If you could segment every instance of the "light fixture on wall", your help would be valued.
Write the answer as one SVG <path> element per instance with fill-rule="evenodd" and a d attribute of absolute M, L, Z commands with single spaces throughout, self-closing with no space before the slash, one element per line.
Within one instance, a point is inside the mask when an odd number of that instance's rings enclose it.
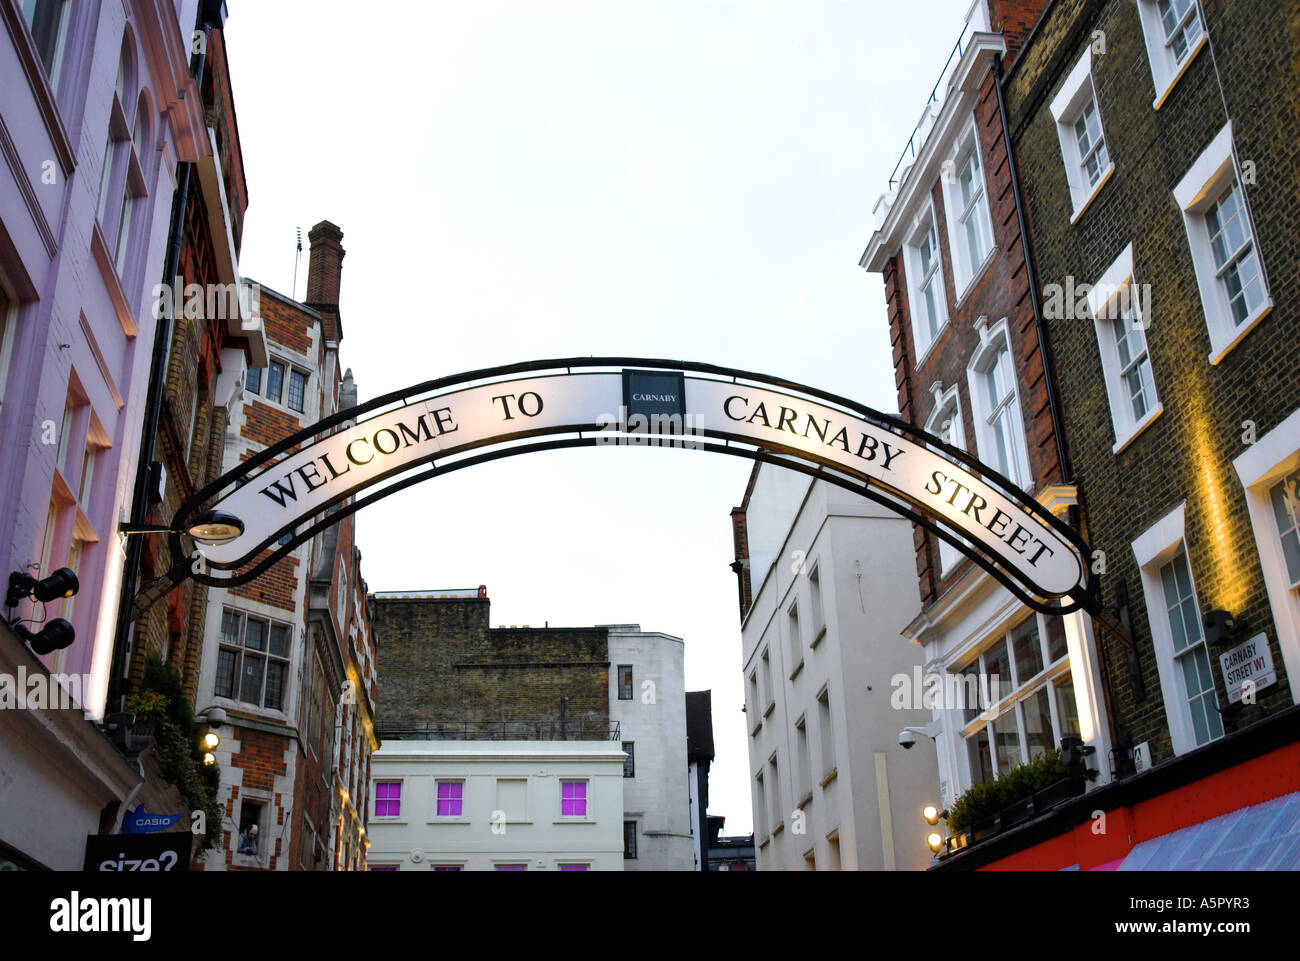
<path fill-rule="evenodd" d="M 11 573 L 5 600 L 6 608 L 11 609 L 27 597 L 32 597 L 38 604 L 73 596 L 79 590 L 79 583 L 75 572 L 68 568 L 60 568 L 47 577 L 39 579 L 23 571 L 15 571 Z M 23 625 L 17 618 L 9 624 L 17 636 L 27 643 L 35 655 L 43 655 L 69 647 L 75 640 L 75 631 L 69 620 L 59 617 L 46 622 L 40 631 L 34 631 Z"/>
<path fill-rule="evenodd" d="M 245 532 L 245 524 L 241 519 L 226 512 L 215 510 L 204 510 L 191 519 L 187 528 L 182 531 L 200 543 L 218 544 L 236 539 Z M 122 523 L 118 527 L 118 532 L 125 536 L 148 533 L 174 533 L 173 529 L 165 525 L 138 525 Z"/>
<path fill-rule="evenodd" d="M 943 846 L 943 837 L 938 831 L 930 832 L 927 836 L 927 844 L 933 853 L 938 854 Z"/>

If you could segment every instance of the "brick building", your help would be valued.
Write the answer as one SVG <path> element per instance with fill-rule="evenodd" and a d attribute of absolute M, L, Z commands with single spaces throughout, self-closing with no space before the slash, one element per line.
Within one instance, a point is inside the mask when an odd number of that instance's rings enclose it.
<path fill-rule="evenodd" d="M 1119 780 L 1014 838 L 994 839 L 952 860 L 968 867 L 1295 867 L 1295 827 L 1283 825 L 1300 801 L 1300 708 L 1300 509 L 1300 317 L 1295 236 L 1300 214 L 1300 87 L 1300 15 L 1293 6 L 1261 0 L 1096 2 L 1061 0 L 1051 5 L 1004 83 L 1012 135 L 1032 227 L 1033 246 L 1087 540 L 1099 553 L 1095 569 L 1112 618 L 1129 626 L 1128 640 L 1107 636 L 1102 644 L 1117 751 L 1098 765 Z M 1096 809 L 1121 828 L 1090 830 Z M 1246 837 L 1232 830 L 1246 818 L 1255 825 Z M 1211 612 L 1232 615 L 1227 628 Z"/>
<path fill-rule="evenodd" d="M 692 870 L 695 864 L 687 749 L 684 644 L 680 638 L 640 630 L 639 625 L 604 625 L 574 628 L 490 627 L 487 588 L 469 590 L 377 593 L 373 597 L 374 623 L 384 684 L 377 707 L 380 733 L 388 746 L 375 753 L 372 804 L 380 804 L 379 789 L 410 793 L 431 778 L 448 785 L 461 782 L 482 765 L 497 765 L 488 780 L 515 782 L 498 742 L 514 743 L 517 756 L 537 759 L 524 788 L 531 804 L 548 804 L 560 771 L 547 761 L 601 765 L 604 748 L 584 747 L 578 756 L 560 749 L 564 742 L 618 742 L 624 755 L 624 783 L 621 789 L 623 858 L 613 870 Z M 409 870 L 426 856 L 452 856 L 467 836 L 497 859 L 517 856 L 544 869 L 573 857 L 573 827 L 564 823 L 557 835 L 526 838 L 527 850 L 512 848 L 516 836 L 491 831 L 490 806 L 465 815 L 465 829 L 447 834 L 431 816 L 429 833 L 416 839 L 380 828 L 374 807 L 371 812 L 377 846 L 383 836 L 383 862 Z M 450 742 L 478 742 L 481 752 L 448 746 Z M 591 869 L 611 870 L 609 859 L 597 858 Z M 470 870 L 489 865 L 465 862 Z"/>
<path fill-rule="evenodd" d="M 203 859 L 207 870 L 356 870 L 364 867 L 369 755 L 378 745 L 371 716 L 376 689 L 374 643 L 354 535 L 354 516 L 349 516 L 298 547 L 248 584 L 209 592 L 197 702 L 226 709 L 229 721 L 216 754 L 222 773 L 224 846 Z M 301 304 L 267 288 L 260 288 L 260 313 L 268 343 L 267 367 L 250 371 L 225 436 L 223 470 L 229 470 L 258 451 L 335 412 L 356 404 L 356 386 L 338 362 L 342 328 L 338 305 L 343 254 L 341 230 L 325 220 L 312 228 L 307 301 Z"/>
<path fill-rule="evenodd" d="M 1073 526 L 1078 524 L 1075 485 L 1060 423 L 1058 399 L 1024 234 L 1025 213 L 1009 151 L 1009 125 L 999 83 L 1004 72 L 1026 55 L 1039 11 L 1048 3 L 977 0 L 886 193 L 876 207 L 877 225 L 860 265 L 884 277 L 901 417 L 974 456 Z M 933 712 L 942 804 L 951 805 L 964 792 L 1056 747 L 1065 737 L 1078 736 L 1104 758 L 1111 748 L 1105 690 L 1092 621 L 1080 612 L 1065 616 L 1036 614 L 954 547 L 918 528 L 913 533 L 922 610 L 902 632 L 924 648 L 924 674 L 983 680 L 976 703 L 939 700 Z"/>

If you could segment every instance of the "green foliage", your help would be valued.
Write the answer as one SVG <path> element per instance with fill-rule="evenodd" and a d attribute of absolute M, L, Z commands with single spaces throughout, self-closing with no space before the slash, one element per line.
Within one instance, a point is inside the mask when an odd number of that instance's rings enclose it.
<path fill-rule="evenodd" d="M 178 788 L 191 812 L 202 809 L 205 813 L 207 829 L 198 850 L 199 855 L 221 841 L 222 810 L 218 801 L 219 771 L 216 765 L 204 765 L 199 726 L 194 717 L 192 707 L 184 698 L 180 673 L 156 655 L 151 655 L 146 662 L 141 691 L 127 701 L 142 704 L 150 714 L 143 715 L 157 720 L 155 754 L 163 777 Z"/>
<path fill-rule="evenodd" d="M 974 785 L 959 797 L 952 807 L 946 821 L 950 833 L 957 834 L 1004 809 L 1060 781 L 1080 773 L 1067 767 L 1063 762 L 1059 751 L 1051 750 L 1036 757 L 1028 763 L 1017 766 L 999 778 Z"/>
<path fill-rule="evenodd" d="M 127 697 L 125 704 L 126 710 L 134 714 L 137 721 L 153 720 L 166 715 L 169 702 L 166 696 L 156 691 L 142 691 Z"/>

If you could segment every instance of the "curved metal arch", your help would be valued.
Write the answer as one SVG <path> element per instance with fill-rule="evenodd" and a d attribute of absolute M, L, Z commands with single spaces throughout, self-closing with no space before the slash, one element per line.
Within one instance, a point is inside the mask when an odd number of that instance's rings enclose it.
<path fill-rule="evenodd" d="M 1079 535 L 1008 480 L 967 453 L 900 419 L 838 395 L 781 378 L 709 364 L 629 357 L 593 357 L 535 361 L 487 368 L 439 378 L 386 394 L 329 416 L 270 446 L 198 491 L 179 508 L 171 524 L 170 543 L 181 577 L 192 577 L 204 584 L 229 587 L 247 583 L 311 537 L 365 506 L 435 476 L 517 454 L 606 443 L 600 438 L 583 435 L 592 431 L 589 424 L 544 428 L 488 439 L 457 452 L 455 462 L 438 464 L 438 452 L 371 478 L 367 488 L 399 474 L 409 475 L 363 497 L 357 491 L 334 498 L 319 509 L 325 513 L 315 522 L 295 532 L 290 523 L 268 537 L 256 550 L 265 549 L 280 535 L 291 531 L 292 537 L 251 566 L 229 577 L 215 577 L 187 561 L 180 537 L 185 520 L 225 489 L 247 483 L 286 454 L 337 426 L 359 423 L 364 415 L 395 405 L 397 411 L 432 393 L 466 385 L 487 386 L 521 374 L 561 376 L 578 372 L 611 372 L 631 368 L 704 374 L 741 386 L 754 386 L 822 401 L 883 430 L 912 439 L 939 452 L 1009 498 L 1068 541 L 1085 558 L 1089 550 Z M 843 467 L 799 449 L 708 430 L 704 435 L 718 437 L 724 443 L 694 442 L 691 447 L 777 464 L 827 481 L 875 501 L 929 531 L 972 560 L 1030 608 L 1047 613 L 1066 613 L 1093 604 L 1093 590 L 1077 588 L 1058 600 L 1045 602 L 1027 591 L 1004 572 L 995 561 L 911 507 L 892 489 L 888 495 L 876 490 L 869 478 L 852 477 Z M 533 443 L 517 443 L 530 437 L 564 433 L 578 436 Z M 511 445 L 476 454 L 469 451 L 505 441 Z"/>

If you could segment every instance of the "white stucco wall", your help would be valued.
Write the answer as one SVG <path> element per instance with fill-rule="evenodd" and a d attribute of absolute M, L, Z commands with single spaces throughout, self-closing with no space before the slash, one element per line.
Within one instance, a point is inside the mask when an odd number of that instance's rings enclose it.
<path fill-rule="evenodd" d="M 494 870 L 497 863 L 525 863 L 528 870 L 557 870 L 562 863 L 586 863 L 590 870 L 623 871 L 623 754 L 617 741 L 393 741 L 386 742 L 372 757 L 367 864 L 372 868 L 393 864 L 403 871 L 430 871 L 437 865 L 460 865 L 463 870 Z M 436 783 L 439 778 L 464 780 L 461 818 L 436 817 Z M 587 818 L 561 818 L 560 782 L 567 779 L 587 780 Z M 402 782 L 400 815 L 392 819 L 375 816 L 375 783 L 395 780 Z M 507 811 L 498 816 L 498 780 L 525 780 L 526 800 L 523 812 Z"/>
<path fill-rule="evenodd" d="M 620 724 L 621 740 L 634 742 L 635 776 L 624 779 L 624 819 L 637 822 L 637 857 L 626 861 L 625 870 L 691 870 L 695 869 L 688 774 L 683 639 L 666 634 L 640 631 L 616 626 L 609 630 L 610 681 L 609 700 L 611 721 Z M 618 667 L 621 663 L 633 665 L 633 698 L 620 701 Z"/>
<path fill-rule="evenodd" d="M 892 679 L 922 663 L 922 651 L 899 636 L 919 608 L 911 524 L 869 500 L 819 481 L 808 489 L 766 578 L 754 583 L 754 602 L 742 628 L 751 791 L 759 870 L 806 870 L 810 853 L 818 869 L 923 869 L 930 861 L 925 824 L 919 813 L 925 803 L 938 801 L 938 776 L 933 743 L 923 738 L 909 751 L 898 746 L 900 729 L 929 722 L 928 710 L 897 710 L 891 705 Z M 834 776 L 824 770 L 819 694 L 828 694 Z M 803 716 L 807 733 L 811 795 L 799 788 L 800 764 L 796 724 Z M 819 639 L 809 574 L 817 572 L 826 631 Z M 762 689 L 762 653 L 769 655 L 772 694 L 770 705 Z M 796 603 L 799 615 L 799 644 L 792 648 L 789 609 Z M 760 676 L 756 701 L 747 678 L 756 668 Z M 746 523 L 752 531 L 758 506 L 752 497 Z M 761 772 L 764 783 L 761 810 L 756 777 Z M 765 464 L 759 475 L 783 472 Z M 774 806 L 772 790 L 779 792 L 779 805 Z"/>

